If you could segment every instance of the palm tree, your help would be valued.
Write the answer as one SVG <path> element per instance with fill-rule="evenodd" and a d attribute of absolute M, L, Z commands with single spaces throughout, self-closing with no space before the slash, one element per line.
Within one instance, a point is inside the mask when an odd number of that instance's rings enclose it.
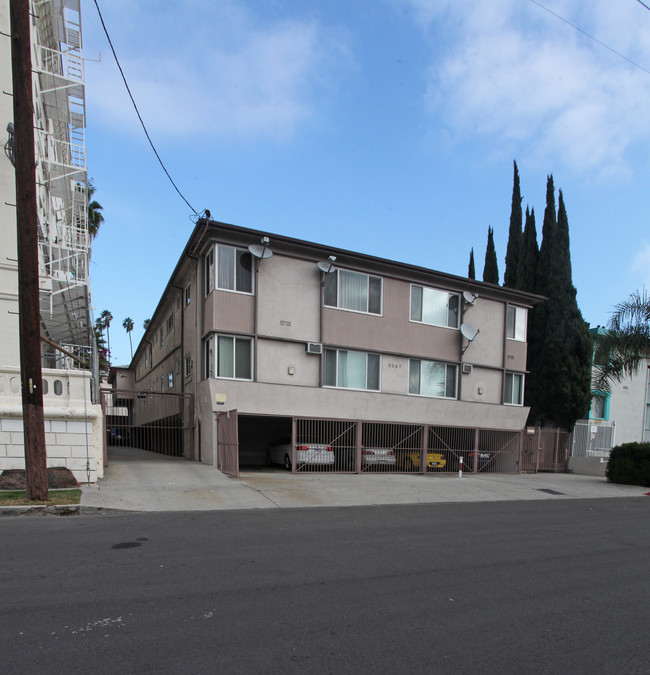
<path fill-rule="evenodd" d="M 106 346 L 103 335 L 104 323 L 101 318 L 97 318 L 95 322 L 94 331 L 99 357 L 100 370 L 104 371 L 108 371 L 107 353 Z"/>
<path fill-rule="evenodd" d="M 143 327 L 145 330 L 146 331 L 150 325 L 151 319 L 147 318 L 149 319 L 145 319 L 143 323 Z"/>
<path fill-rule="evenodd" d="M 620 382 L 622 378 L 637 373 L 643 358 L 650 358 L 650 298 L 645 290 L 641 293 L 637 291 L 631 294 L 627 300 L 617 305 L 608 325 L 607 333 L 599 337 L 596 349 L 595 359 L 593 388 L 598 391 L 609 391 L 612 382 Z"/>
<path fill-rule="evenodd" d="M 104 222 L 104 218 L 101 212 L 103 207 L 95 200 L 91 199 L 96 190 L 93 181 L 89 179 L 87 188 L 88 200 L 89 201 L 87 209 L 88 213 L 88 231 L 92 240 L 96 237 L 99 231 L 100 226 Z"/>
<path fill-rule="evenodd" d="M 131 357 L 131 361 L 133 358 L 133 354 L 132 341 L 131 332 L 134 328 L 134 324 L 133 320 L 129 317 L 124 319 L 122 326 L 126 331 L 129 338 L 130 343 Z"/>
<path fill-rule="evenodd" d="M 110 339 L 109 328 L 113 317 L 109 310 L 103 310 L 100 316 L 104 327 L 106 328 L 107 340 L 108 361 L 110 365 L 110 356 L 111 352 L 110 347 Z"/>

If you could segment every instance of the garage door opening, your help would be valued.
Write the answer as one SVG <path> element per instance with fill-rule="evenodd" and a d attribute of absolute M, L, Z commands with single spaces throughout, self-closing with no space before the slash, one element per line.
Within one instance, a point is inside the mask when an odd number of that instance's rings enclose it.
<path fill-rule="evenodd" d="M 280 443 L 285 440 L 290 444 L 292 431 L 292 417 L 257 416 L 240 414 L 238 418 L 239 458 L 239 465 L 241 469 L 252 470 L 260 470 L 279 469 L 283 463 L 273 464 L 269 463 L 271 452 Z"/>

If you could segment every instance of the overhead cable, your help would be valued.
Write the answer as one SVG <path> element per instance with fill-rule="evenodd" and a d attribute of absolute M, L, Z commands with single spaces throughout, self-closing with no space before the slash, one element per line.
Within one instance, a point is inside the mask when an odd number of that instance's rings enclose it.
<path fill-rule="evenodd" d="M 596 38 L 558 14 L 540 3 L 536 0 L 529 0 L 534 4 L 547 12 L 556 18 L 565 23 L 601 46 L 618 56 L 637 68 L 650 75 L 650 70 L 647 69 L 624 55 Z"/>
<path fill-rule="evenodd" d="M 164 164 L 151 139 L 145 124 L 142 118 L 130 89 L 116 53 L 102 16 L 97 0 L 93 0 L 97 9 L 101 24 L 108 41 L 110 47 L 130 98 L 147 139 L 157 159 L 172 185 L 178 194 L 192 211 L 195 215 L 198 213 L 191 205 L 181 192 L 172 178 Z"/>

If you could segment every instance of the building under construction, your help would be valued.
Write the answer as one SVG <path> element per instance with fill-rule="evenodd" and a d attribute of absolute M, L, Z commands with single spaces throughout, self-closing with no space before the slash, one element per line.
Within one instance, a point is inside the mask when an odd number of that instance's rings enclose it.
<path fill-rule="evenodd" d="M 102 475 L 102 420 L 97 401 L 98 360 L 93 328 L 89 279 L 90 238 L 88 230 L 88 184 L 85 144 L 85 95 L 80 0 L 47 0 L 31 3 L 31 49 L 38 228 L 41 343 L 47 466 L 64 466 L 72 470 L 78 480 L 93 481 Z M 21 395 L 18 300 L 18 269 L 14 159 L 14 138 L 9 0 L 0 0 L 0 67 L 3 95 L 0 99 L 0 128 L 4 134 L 4 156 L 0 162 L 0 328 L 0 470 L 25 468 Z"/>

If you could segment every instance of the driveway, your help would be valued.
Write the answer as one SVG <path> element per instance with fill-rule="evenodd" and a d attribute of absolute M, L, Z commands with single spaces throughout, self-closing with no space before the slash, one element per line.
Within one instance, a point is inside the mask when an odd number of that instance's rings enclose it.
<path fill-rule="evenodd" d="M 495 474 L 466 475 L 461 479 L 451 474 L 430 476 L 403 474 L 360 475 L 327 473 L 292 474 L 279 469 L 243 470 L 239 479 L 227 477 L 214 467 L 180 458 L 168 458 L 143 450 L 116 447 L 109 449 L 109 462 L 104 478 L 97 484 L 83 487 L 81 506 L 130 511 L 185 511 L 402 504 L 575 499 L 644 496 L 648 488 L 611 484 L 601 477 L 547 473 L 513 475 Z"/>

